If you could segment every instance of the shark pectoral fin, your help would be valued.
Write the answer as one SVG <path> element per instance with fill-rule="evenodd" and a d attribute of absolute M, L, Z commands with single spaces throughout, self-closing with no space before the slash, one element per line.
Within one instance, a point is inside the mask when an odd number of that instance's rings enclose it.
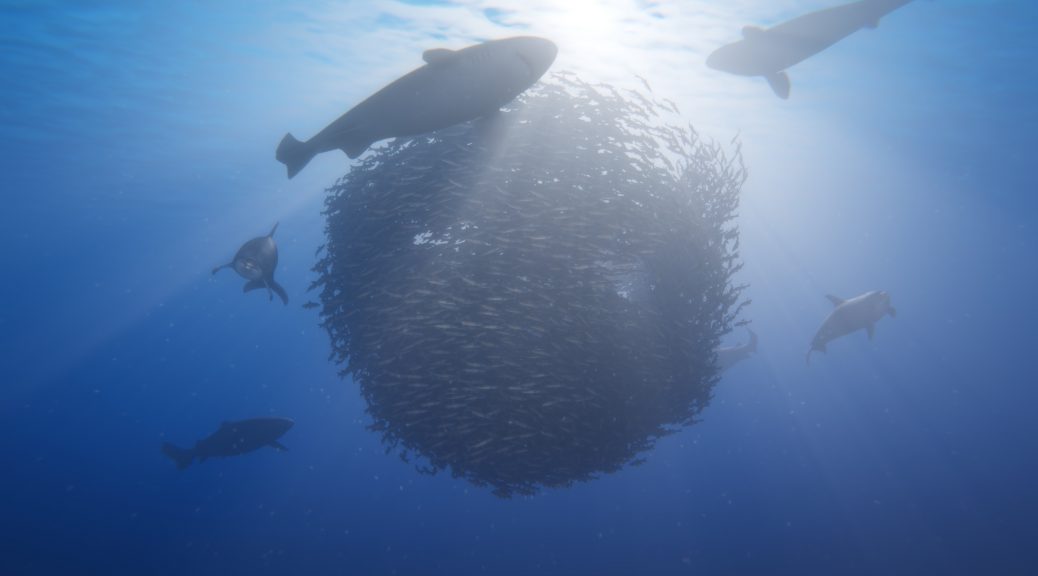
<path fill-rule="evenodd" d="M 790 81 L 787 74 L 783 71 L 764 76 L 765 77 L 774 93 L 782 99 L 788 99 L 790 92 Z"/>
<path fill-rule="evenodd" d="M 442 64 L 451 61 L 457 53 L 455 51 L 443 48 L 438 48 L 436 49 L 430 49 L 423 52 L 423 59 L 427 64 L 434 65 Z"/>
<path fill-rule="evenodd" d="M 216 267 L 212 269 L 212 274 L 216 275 L 215 274 L 222 269 L 230 267 L 234 264 L 228 263 L 230 264 L 224 264 Z"/>
<path fill-rule="evenodd" d="M 748 25 L 743 27 L 741 31 L 744 38 L 750 39 L 763 33 L 765 33 L 763 29 L 757 26 Z"/>
<path fill-rule="evenodd" d="M 194 458 L 194 454 L 192 450 L 181 448 L 170 443 L 163 443 L 162 448 L 162 453 L 164 454 L 175 462 L 178 469 L 182 470 L 188 467 Z"/>
<path fill-rule="evenodd" d="M 869 340 L 873 340 L 874 336 L 875 328 L 875 324 L 871 322 L 866 328 Z"/>
<path fill-rule="evenodd" d="M 823 354 L 827 352 L 826 344 L 820 344 L 812 343 L 807 353 L 807 364 L 810 365 L 810 357 L 812 352 L 819 352 Z"/>
<path fill-rule="evenodd" d="M 287 305 L 289 300 L 287 293 L 281 285 L 271 279 L 268 283 L 268 287 L 272 290 L 278 295 L 285 305 Z"/>
<path fill-rule="evenodd" d="M 345 145 L 339 148 L 351 159 L 355 159 L 365 152 L 372 142 L 368 141 L 363 142 L 353 142 Z"/>
<path fill-rule="evenodd" d="M 269 443 L 271 447 L 280 452 L 288 451 L 288 448 L 283 445 L 277 441 L 273 441 Z"/>
<path fill-rule="evenodd" d="M 258 289 L 264 288 L 267 286 L 263 280 L 253 280 L 246 283 L 243 287 L 243 292 L 247 293 L 248 292 Z"/>
<path fill-rule="evenodd" d="M 896 318 L 896 310 L 893 306 L 889 306 L 887 312 L 892 318 Z"/>
<path fill-rule="evenodd" d="M 829 294 L 825 296 L 834 306 L 839 306 L 843 304 L 845 300 L 836 296 Z"/>

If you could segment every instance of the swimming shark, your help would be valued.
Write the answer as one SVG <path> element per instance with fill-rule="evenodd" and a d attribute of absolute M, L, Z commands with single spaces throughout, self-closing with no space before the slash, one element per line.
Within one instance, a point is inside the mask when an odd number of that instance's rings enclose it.
<path fill-rule="evenodd" d="M 382 139 L 417 135 L 434 131 L 491 114 L 533 85 L 549 69 L 557 54 L 557 46 L 545 38 L 521 36 L 490 41 L 457 50 L 431 49 L 422 53 L 425 64 L 386 86 L 347 112 L 307 141 L 301 142 L 289 133 L 281 141 L 276 151 L 276 159 L 286 165 L 289 179 L 295 176 L 316 154 L 340 148 L 351 159 L 358 157 L 372 144 Z"/>
<path fill-rule="evenodd" d="M 856 297 L 845 300 L 832 295 L 825 296 L 835 307 L 818 330 L 812 341 L 806 357 L 807 363 L 810 364 L 810 355 L 812 351 L 826 352 L 826 345 L 833 340 L 860 330 L 866 330 L 870 340 L 874 337 L 875 323 L 887 315 L 896 317 L 896 310 L 891 306 L 889 293 L 882 291 L 871 291 Z"/>
<path fill-rule="evenodd" d="M 162 452 L 174 461 L 179 469 L 185 469 L 196 459 L 202 462 L 209 458 L 239 455 L 269 446 L 281 451 L 288 449 L 277 441 L 294 425 L 294 421 L 288 418 L 272 417 L 263 417 L 222 423 L 216 432 L 196 442 L 193 448 L 186 449 L 167 442 L 162 444 Z"/>
<path fill-rule="evenodd" d="M 752 330 L 748 330 L 751 339 L 745 344 L 729 347 L 718 348 L 716 352 L 717 356 L 717 365 L 721 372 L 725 371 L 737 363 L 751 356 L 757 351 L 758 337 Z"/>
<path fill-rule="evenodd" d="M 274 272 L 278 263 L 278 251 L 273 236 L 278 227 L 276 222 L 268 236 L 254 238 L 243 244 L 231 262 L 214 268 L 211 274 L 215 274 L 223 268 L 232 268 L 241 276 L 249 281 L 243 286 L 243 293 L 260 288 L 266 288 L 271 301 L 273 297 L 272 291 L 278 295 L 287 306 L 288 298 L 286 291 L 274 280 Z"/>
<path fill-rule="evenodd" d="M 768 82 L 775 94 L 784 99 L 789 98 L 790 82 L 785 70 L 809 57 L 818 53 L 862 28 L 875 28 L 882 17 L 913 0 L 862 0 L 809 13 L 767 29 L 751 26 L 744 27 L 742 31 L 743 39 L 719 48 L 709 55 L 706 62 L 708 67 L 733 74 L 747 76 L 763 76 Z"/>

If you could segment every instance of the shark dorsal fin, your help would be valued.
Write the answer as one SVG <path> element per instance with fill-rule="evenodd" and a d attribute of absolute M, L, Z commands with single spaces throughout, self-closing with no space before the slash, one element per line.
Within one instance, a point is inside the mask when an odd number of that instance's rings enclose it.
<path fill-rule="evenodd" d="M 764 33 L 764 29 L 761 28 L 761 27 L 749 25 L 742 28 L 742 36 L 747 39 L 750 39 Z"/>
<path fill-rule="evenodd" d="M 433 65 L 442 64 L 451 61 L 457 53 L 453 50 L 441 48 L 426 50 L 423 54 L 423 60 L 428 64 Z"/>
<path fill-rule="evenodd" d="M 835 306 L 839 306 L 845 303 L 845 300 L 836 296 L 830 294 L 825 297 Z"/>

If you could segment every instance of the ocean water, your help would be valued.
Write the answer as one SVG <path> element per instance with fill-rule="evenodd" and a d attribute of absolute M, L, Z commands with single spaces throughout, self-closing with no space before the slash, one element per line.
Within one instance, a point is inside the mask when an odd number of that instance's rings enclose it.
<path fill-rule="evenodd" d="M 0 2 L 0 166 L 3 179 L 0 332 L 0 428 L 5 464 L 0 475 L 0 574 L 1032 574 L 1037 571 L 1038 391 L 1029 363 L 1035 347 L 1038 229 L 1032 172 L 1038 141 L 1035 4 L 1025 0 L 917 0 L 790 70 L 792 97 L 778 100 L 761 79 L 725 75 L 703 65 L 711 50 L 739 38 L 742 25 L 768 26 L 836 3 L 819 0 L 640 2 Z M 321 155 L 290 181 L 273 153 L 285 131 L 306 138 L 381 86 L 421 64 L 420 51 L 518 34 L 545 35 L 560 46 L 554 69 L 623 87 L 644 87 L 674 102 L 702 136 L 732 150 L 739 142 L 749 174 L 738 213 L 747 319 L 760 338 L 759 353 L 723 374 L 699 423 L 660 440 L 641 465 L 568 487 L 505 500 L 447 474 L 425 475 L 386 451 L 372 430 L 356 383 L 339 377 L 316 311 L 302 308 L 323 234 L 325 190 L 352 165 L 338 152 Z M 178 469 L 158 449 L 166 441 L 189 445 L 229 420 L 271 415 L 292 417 L 296 426 L 281 439 L 289 451 L 264 450 Z M 831 308 L 824 294 L 848 297 L 879 288 L 889 292 L 899 315 L 879 321 L 874 340 L 855 333 L 804 363 L 810 339 Z M 266 233 L 278 221 L 279 279 L 293 299 L 287 307 L 256 292 L 245 294 L 232 271 L 210 275 L 246 239 Z M 736 328 L 725 341 L 745 341 L 746 331 Z"/>

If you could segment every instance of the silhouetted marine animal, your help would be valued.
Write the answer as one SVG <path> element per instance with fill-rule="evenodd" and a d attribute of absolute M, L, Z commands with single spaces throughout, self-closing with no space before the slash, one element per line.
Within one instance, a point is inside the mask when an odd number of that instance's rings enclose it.
<path fill-rule="evenodd" d="M 757 351 L 758 337 L 752 330 L 748 330 L 751 339 L 746 344 L 729 347 L 717 348 L 717 366 L 721 371 L 725 371 L 735 364 L 749 357 Z"/>
<path fill-rule="evenodd" d="M 422 56 L 426 64 L 389 84 L 347 112 L 305 143 L 286 133 L 276 151 L 276 159 L 286 165 L 289 179 L 298 173 L 318 153 L 340 149 L 351 159 L 360 155 L 372 144 L 382 139 L 416 135 L 434 131 L 493 113 L 531 86 L 548 70 L 557 55 L 557 46 L 547 39 L 523 36 L 489 41 L 458 50 L 438 49 L 427 50 Z"/>
<path fill-rule="evenodd" d="M 795 18 L 766 30 L 755 26 L 747 26 L 742 29 L 743 39 L 717 49 L 708 57 L 706 64 L 711 68 L 737 75 L 765 77 L 775 94 L 784 99 L 789 97 L 790 81 L 784 70 L 818 53 L 863 27 L 875 28 L 881 18 L 890 12 L 910 2 L 912 0 L 861 0 L 856 2 L 817 11 Z"/>
<path fill-rule="evenodd" d="M 243 293 L 260 288 L 266 288 L 271 299 L 271 291 L 275 292 L 287 306 L 288 300 L 287 292 L 274 280 L 274 274 L 278 261 L 278 251 L 273 236 L 278 226 L 277 222 L 267 236 L 254 238 L 245 243 L 239 250 L 231 262 L 217 267 L 212 270 L 213 274 L 224 268 L 232 268 L 241 276 L 249 281 L 243 286 Z"/>
<path fill-rule="evenodd" d="M 860 330 L 866 330 L 870 340 L 874 335 L 874 326 L 876 322 L 888 314 L 892 317 L 896 317 L 896 310 L 891 306 L 889 294 L 884 291 L 871 291 L 856 297 L 845 300 L 832 295 L 825 296 L 834 304 L 835 308 L 826 319 L 813 338 L 810 349 L 807 353 L 807 360 L 809 364 L 811 351 L 826 352 L 826 345 L 833 340 Z"/>
<path fill-rule="evenodd" d="M 239 455 L 269 446 L 281 451 L 288 450 L 277 440 L 294 425 L 294 421 L 288 418 L 264 417 L 231 422 L 223 422 L 218 430 L 209 436 L 200 440 L 190 449 L 184 449 L 167 442 L 162 444 L 162 452 L 175 461 L 178 469 L 186 469 L 196 458 L 201 462 L 213 457 L 225 457 Z"/>

